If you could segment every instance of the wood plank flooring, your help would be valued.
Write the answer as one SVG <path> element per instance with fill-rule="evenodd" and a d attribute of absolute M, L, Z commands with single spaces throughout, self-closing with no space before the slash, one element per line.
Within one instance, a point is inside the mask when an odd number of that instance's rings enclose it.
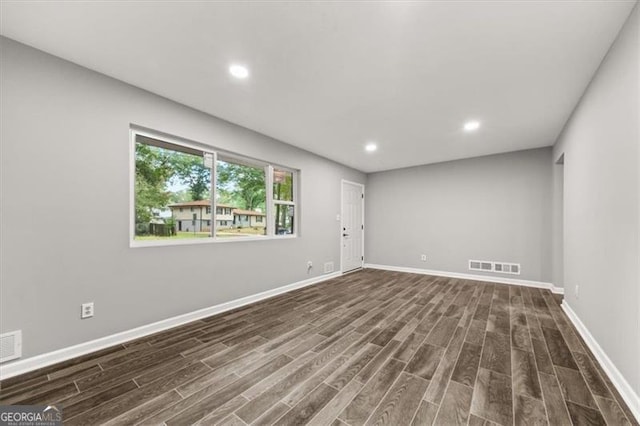
<path fill-rule="evenodd" d="M 0 404 L 62 404 L 65 425 L 197 424 L 246 425 L 467 425 L 638 425 L 626 406 L 561 309 L 558 298 L 547 290 L 387 271 L 364 270 L 280 296 L 0 382 Z"/>

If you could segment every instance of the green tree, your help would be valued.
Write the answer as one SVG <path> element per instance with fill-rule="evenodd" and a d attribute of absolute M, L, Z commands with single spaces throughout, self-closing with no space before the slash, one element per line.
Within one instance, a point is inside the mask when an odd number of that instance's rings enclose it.
<path fill-rule="evenodd" d="M 273 193 L 274 199 L 279 200 L 289 201 L 293 201 L 293 174 L 290 172 L 278 170 L 276 169 L 274 172 Z"/>
<path fill-rule="evenodd" d="M 171 194 L 166 190 L 166 184 L 173 174 L 173 168 L 169 156 L 166 151 L 160 148 L 142 144 L 136 144 L 136 180 L 135 184 L 136 200 L 135 205 L 136 223 L 145 223 L 150 221 L 154 216 L 154 210 L 163 208 L 169 202 Z"/>
<path fill-rule="evenodd" d="M 172 154 L 171 158 L 171 162 L 175 172 L 176 178 L 182 183 L 188 186 L 192 201 L 202 200 L 210 197 L 211 170 L 204 166 L 204 161 L 202 157 L 177 152 Z"/>
<path fill-rule="evenodd" d="M 182 203 L 192 201 L 190 191 L 186 189 L 182 189 L 184 190 L 180 190 L 171 192 L 170 197 L 170 203 Z"/>
<path fill-rule="evenodd" d="M 274 200 L 293 201 L 293 174 L 289 172 L 280 170 L 275 170 L 274 174 L 273 191 Z M 289 217 L 289 207 L 285 205 L 277 204 L 276 203 L 275 208 L 276 228 L 286 228 L 291 225 Z"/>
<path fill-rule="evenodd" d="M 238 208 L 244 208 L 244 202 L 238 195 L 233 192 L 218 188 L 217 193 L 216 191 L 217 200 L 216 200 L 218 204 L 223 204 L 231 206 Z"/>
<path fill-rule="evenodd" d="M 224 199 L 241 204 L 237 206 L 243 209 L 250 210 L 254 210 L 258 208 L 264 208 L 266 198 L 264 169 L 220 161 L 217 163 L 217 183 L 216 187 L 218 192 L 221 196 L 220 200 Z"/>

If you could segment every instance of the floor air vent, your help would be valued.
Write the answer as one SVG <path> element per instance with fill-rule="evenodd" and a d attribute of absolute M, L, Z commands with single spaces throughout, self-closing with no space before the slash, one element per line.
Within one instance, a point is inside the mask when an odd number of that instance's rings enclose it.
<path fill-rule="evenodd" d="M 21 357 L 22 342 L 22 338 L 21 331 L 19 330 L 0 335 L 0 363 L 12 360 Z"/>

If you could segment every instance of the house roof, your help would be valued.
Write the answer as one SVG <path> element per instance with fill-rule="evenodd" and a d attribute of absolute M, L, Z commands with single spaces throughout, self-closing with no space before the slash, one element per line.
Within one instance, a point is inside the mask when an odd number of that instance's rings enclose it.
<path fill-rule="evenodd" d="M 194 201 L 179 203 L 172 204 L 167 207 L 171 208 L 194 207 L 207 207 L 211 206 L 211 200 L 199 200 L 198 201 Z M 233 206 L 225 204 L 216 204 L 216 207 L 231 208 L 234 215 L 264 216 L 267 214 L 261 212 L 248 210 L 238 209 Z"/>
<path fill-rule="evenodd" d="M 240 215 L 259 216 L 266 216 L 266 214 L 261 212 L 256 211 L 252 211 L 239 209 L 234 209 L 233 212 L 234 215 Z"/>
<path fill-rule="evenodd" d="M 172 208 L 173 207 L 206 207 L 211 206 L 211 200 L 197 200 L 199 201 L 194 201 L 179 203 L 170 204 L 168 207 Z M 235 208 L 235 207 L 231 205 L 221 204 L 216 204 L 216 207 L 233 208 L 231 209 Z"/>

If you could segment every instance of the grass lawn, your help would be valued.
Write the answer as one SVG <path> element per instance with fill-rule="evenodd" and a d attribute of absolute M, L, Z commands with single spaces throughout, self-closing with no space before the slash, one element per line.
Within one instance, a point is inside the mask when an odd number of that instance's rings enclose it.
<path fill-rule="evenodd" d="M 177 235 L 169 237 L 151 235 L 139 236 L 135 236 L 135 240 L 140 241 L 165 240 L 191 239 L 196 238 L 210 238 L 210 232 L 190 232 L 178 231 Z M 264 229 L 260 228 L 256 229 L 252 228 L 231 228 L 227 229 L 219 230 L 216 235 L 221 238 L 228 238 L 252 236 L 260 236 L 264 235 Z"/>
<path fill-rule="evenodd" d="M 228 237 L 239 236 L 246 236 L 265 235 L 264 228 L 257 228 L 257 229 L 249 227 L 243 228 L 237 228 L 219 229 L 216 235 L 220 237 L 225 237 L 230 236 Z"/>
<path fill-rule="evenodd" d="M 151 235 L 141 236 L 135 236 L 135 240 L 173 240 L 181 239 L 204 238 L 210 238 L 210 232 L 184 232 L 180 231 L 174 236 L 168 237 Z"/>

